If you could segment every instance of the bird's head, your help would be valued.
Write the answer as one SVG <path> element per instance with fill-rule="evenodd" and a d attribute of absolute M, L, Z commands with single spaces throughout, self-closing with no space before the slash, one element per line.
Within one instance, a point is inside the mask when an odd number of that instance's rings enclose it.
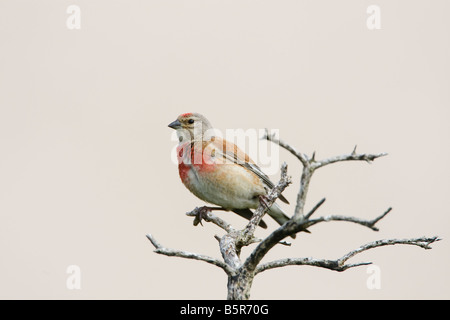
<path fill-rule="evenodd" d="M 205 140 L 207 132 L 212 132 L 212 127 L 209 121 L 202 115 L 198 113 L 185 113 L 180 115 L 179 115 L 175 121 L 171 122 L 168 126 L 169 127 L 176 130 L 180 141 L 184 141 L 188 138 L 190 141 L 197 140 Z"/>

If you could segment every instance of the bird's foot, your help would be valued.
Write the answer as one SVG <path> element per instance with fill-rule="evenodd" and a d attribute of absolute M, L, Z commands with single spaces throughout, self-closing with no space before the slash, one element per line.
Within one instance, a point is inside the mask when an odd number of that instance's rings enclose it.
<path fill-rule="evenodd" d="M 194 226 L 196 226 L 200 223 L 203 227 L 202 220 L 206 220 L 207 218 L 208 213 L 213 209 L 207 206 L 203 206 L 195 209 L 196 213 L 196 214 L 195 218 L 193 222 Z"/>
<path fill-rule="evenodd" d="M 203 227 L 202 221 L 201 223 L 202 220 L 209 221 L 208 214 L 214 210 L 225 211 L 227 211 L 228 210 L 222 207 L 214 207 L 204 206 L 202 207 L 197 207 L 191 212 L 195 214 L 195 218 L 193 222 L 194 226 L 196 226 L 200 223 Z"/>
<path fill-rule="evenodd" d="M 260 195 L 259 197 L 259 201 L 261 205 L 262 205 L 267 209 L 269 209 L 269 204 L 268 206 L 267 199 L 268 199 L 267 196 L 263 195 Z"/>

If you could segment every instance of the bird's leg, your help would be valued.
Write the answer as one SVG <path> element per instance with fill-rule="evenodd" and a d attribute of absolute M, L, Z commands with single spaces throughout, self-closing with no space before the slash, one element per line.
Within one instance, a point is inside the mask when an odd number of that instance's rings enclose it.
<path fill-rule="evenodd" d="M 269 207 L 269 206 L 267 202 L 267 196 L 265 195 L 260 195 L 259 198 L 260 205 L 261 203 L 268 211 Z"/>
<path fill-rule="evenodd" d="M 207 214 L 213 210 L 221 210 L 225 211 L 227 210 L 221 207 L 214 207 L 204 206 L 202 207 L 194 209 L 196 210 L 196 216 L 193 222 L 194 226 L 196 226 L 200 223 L 203 227 L 202 220 L 207 220 Z"/>

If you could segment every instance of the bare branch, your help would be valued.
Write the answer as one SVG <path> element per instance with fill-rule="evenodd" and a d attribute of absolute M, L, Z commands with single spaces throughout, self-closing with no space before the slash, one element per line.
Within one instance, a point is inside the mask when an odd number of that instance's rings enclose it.
<path fill-rule="evenodd" d="M 223 261 L 212 257 L 184 251 L 165 248 L 149 233 L 147 237 L 155 248 L 155 253 L 203 261 L 222 268 L 228 276 L 228 299 L 248 299 L 254 276 L 266 270 L 293 265 L 306 265 L 319 267 L 341 272 L 354 267 L 370 264 L 370 262 L 346 263 L 349 259 L 360 253 L 377 247 L 400 244 L 417 246 L 426 249 L 430 249 L 433 242 L 441 240 L 437 237 L 424 237 L 409 239 L 388 239 L 371 242 L 361 246 L 338 259 L 334 260 L 307 258 L 287 258 L 261 264 L 263 258 L 276 244 L 291 245 L 284 238 L 291 236 L 321 222 L 336 221 L 352 222 L 369 228 L 375 231 L 380 230 L 375 225 L 393 209 L 389 207 L 384 213 L 371 220 L 357 218 L 338 215 L 330 215 L 311 220 L 311 216 L 325 203 L 325 198 L 320 201 L 304 216 L 304 210 L 310 182 L 315 170 L 330 164 L 346 161 L 362 161 L 371 162 L 387 153 L 373 154 L 357 154 L 356 145 L 351 153 L 317 161 L 315 151 L 310 158 L 305 154 L 298 151 L 293 147 L 271 134 L 266 130 L 263 139 L 278 144 L 296 157 L 303 165 L 294 213 L 293 217 L 262 240 L 253 235 L 266 212 L 291 182 L 291 178 L 287 174 L 287 166 L 284 162 L 281 171 L 281 177 L 277 185 L 273 187 L 263 199 L 246 226 L 243 230 L 236 230 L 228 223 L 211 212 L 211 210 L 226 210 L 220 207 L 207 207 L 197 208 L 185 214 L 194 218 L 194 226 L 203 221 L 211 222 L 227 232 L 223 237 L 215 236 L 218 241 Z M 243 263 L 240 257 L 241 247 L 259 242 Z"/>
<path fill-rule="evenodd" d="M 360 263 L 349 265 L 339 266 L 339 260 L 316 259 L 312 258 L 285 258 L 259 265 L 256 270 L 255 274 L 257 274 L 267 270 L 288 266 L 297 265 L 302 265 L 318 267 L 324 268 L 336 271 L 343 271 L 351 267 L 354 267 L 362 265 L 367 265 L 372 263 Z"/>
<path fill-rule="evenodd" d="M 286 246 L 290 246 L 293 244 L 287 241 L 283 240 L 281 241 L 279 241 L 278 244 Z M 264 239 L 258 238 L 253 238 L 253 243 L 258 243 L 262 241 Z"/>
<path fill-rule="evenodd" d="M 264 136 L 261 138 L 279 145 L 288 151 L 300 160 L 303 165 L 306 166 L 308 161 L 307 156 L 299 152 L 293 147 L 287 143 L 280 139 L 276 138 L 274 134 L 269 134 L 269 132 L 267 128 L 266 127 Z"/>
<path fill-rule="evenodd" d="M 312 214 L 314 214 L 318 209 L 326 200 L 326 198 L 324 198 L 318 202 L 310 211 L 309 213 L 304 216 L 305 221 L 306 220 L 310 218 Z"/>
<path fill-rule="evenodd" d="M 271 269 L 276 268 L 293 265 L 304 265 L 320 267 L 341 272 L 353 267 L 371 264 L 371 262 L 363 262 L 351 264 L 346 264 L 347 260 L 360 253 L 367 250 L 383 246 L 401 244 L 418 246 L 425 249 L 431 249 L 430 244 L 441 239 L 437 237 L 419 237 L 421 238 L 405 239 L 391 239 L 379 240 L 363 245 L 356 249 L 351 251 L 340 258 L 335 260 L 318 259 L 310 258 L 287 258 L 274 261 L 259 265 L 256 269 L 255 274 Z"/>
<path fill-rule="evenodd" d="M 281 226 L 264 239 L 250 255 L 244 264 L 255 268 L 260 262 L 267 252 L 276 244 L 288 236 L 304 230 L 311 226 L 321 222 L 336 221 L 344 221 L 356 223 L 367 227 L 378 232 L 378 228 L 374 225 L 391 211 L 390 207 L 386 212 L 372 220 L 366 220 L 353 217 L 349 217 L 336 215 L 332 215 L 310 220 L 303 220 L 299 221 L 292 219 L 287 223 Z M 319 204 L 315 206 L 318 207 Z"/>
<path fill-rule="evenodd" d="M 248 257 L 244 263 L 244 266 L 249 270 L 256 270 L 256 268 L 262 259 L 265 255 L 270 249 L 281 241 L 286 237 L 299 231 L 295 228 L 299 225 L 296 222 L 291 219 L 291 220 L 281 226 L 274 231 L 262 241 L 258 245 Z"/>
<path fill-rule="evenodd" d="M 304 154 L 303 154 L 287 143 L 273 135 L 269 134 L 268 129 L 266 129 L 263 139 L 265 139 L 279 145 L 288 151 L 296 157 L 303 164 L 303 169 L 300 184 L 300 189 L 297 198 L 296 205 L 294 213 L 294 219 L 298 220 L 301 219 L 303 213 L 303 209 L 311 177 L 314 171 L 310 165 L 312 161 L 315 161 L 315 152 L 314 152 L 311 160 Z"/>
<path fill-rule="evenodd" d="M 236 270 L 241 266 L 241 262 L 239 257 L 240 253 L 240 250 L 236 248 L 236 243 L 235 236 L 234 236 L 230 234 L 226 234 L 221 238 L 219 242 L 220 246 L 220 250 L 223 258 L 227 266 L 231 266 L 232 270 Z"/>
<path fill-rule="evenodd" d="M 185 251 L 166 248 L 159 244 L 156 240 L 151 234 L 147 234 L 146 236 L 151 243 L 152 243 L 155 248 L 154 252 L 160 254 L 168 256 L 173 256 L 203 261 L 214 265 L 219 267 L 223 269 L 227 275 L 231 275 L 235 273 L 234 269 L 225 263 L 215 258 L 204 255 L 189 252 Z"/>
<path fill-rule="evenodd" d="M 224 230 L 229 233 L 233 233 L 237 231 L 228 223 L 210 211 L 209 211 L 205 213 L 207 214 L 202 215 L 203 220 L 208 221 L 206 222 L 211 222 L 218 226 Z M 203 209 L 202 208 L 196 207 L 195 209 L 185 214 L 188 216 L 197 218 L 199 215 L 199 211 Z"/>
<path fill-rule="evenodd" d="M 387 154 L 388 153 L 372 154 L 356 154 L 356 145 L 355 147 L 351 154 L 333 157 L 319 161 L 315 161 L 313 164 L 314 169 L 317 169 L 326 165 L 327 165 L 338 162 L 349 161 L 365 161 L 369 163 L 380 157 L 386 156 Z"/>
<path fill-rule="evenodd" d="M 303 212 L 306 201 L 306 198 L 309 187 L 310 181 L 314 172 L 314 168 L 311 167 L 310 162 L 307 161 L 303 168 L 300 182 L 300 186 L 298 194 L 297 193 L 296 207 L 295 207 L 293 219 L 298 221 L 303 219 Z"/>
<path fill-rule="evenodd" d="M 375 225 L 375 224 L 387 215 L 392 209 L 390 206 L 382 215 L 381 215 L 372 220 L 366 220 L 354 217 L 350 217 L 338 215 L 331 215 L 322 217 L 315 219 L 305 221 L 301 224 L 303 224 L 307 227 L 309 227 L 313 225 L 321 222 L 336 221 L 343 221 L 352 222 L 360 225 L 365 226 L 375 231 L 379 231 L 379 230 Z"/>
<path fill-rule="evenodd" d="M 302 161 L 303 167 L 302 174 L 300 182 L 300 188 L 297 197 L 297 201 L 294 213 L 294 219 L 299 220 L 306 219 L 303 215 L 304 207 L 306 202 L 306 198 L 309 187 L 310 181 L 315 170 L 327 165 L 338 162 L 347 161 L 365 161 L 370 162 L 380 157 L 387 155 L 387 153 L 373 154 L 356 154 L 356 145 L 351 154 L 333 157 L 319 161 L 316 161 L 315 158 L 316 152 L 313 153 L 313 157 L 309 160 L 305 155 L 302 159 L 307 161 Z"/>
<path fill-rule="evenodd" d="M 269 133 L 268 129 L 266 129 L 263 138 L 279 145 L 290 152 L 292 154 L 298 159 L 299 159 L 303 166 L 302 174 L 300 182 L 300 188 L 297 197 L 296 206 L 294 212 L 294 220 L 300 220 L 304 219 L 303 212 L 309 187 L 310 181 L 315 170 L 326 165 L 338 162 L 347 161 L 365 161 L 370 162 L 380 157 L 387 155 L 387 153 L 373 154 L 356 154 L 356 145 L 351 154 L 333 157 L 319 161 L 316 161 L 316 152 L 314 152 L 310 160 L 306 155 L 301 153 L 289 144 Z"/>
<path fill-rule="evenodd" d="M 370 221 L 370 224 L 369 224 L 374 231 L 379 231 L 379 229 L 378 228 L 374 228 L 374 225 L 379 221 L 384 218 L 387 214 L 391 212 L 392 208 L 393 207 L 389 207 L 383 214 L 376 218 Z"/>
<path fill-rule="evenodd" d="M 265 199 L 265 203 L 260 205 L 255 211 L 252 217 L 246 227 L 243 231 L 241 237 L 237 238 L 238 248 L 248 244 L 253 236 L 256 228 L 259 224 L 263 216 L 285 189 L 291 182 L 291 178 L 287 174 L 287 164 L 283 162 L 281 169 L 281 176 L 280 180 L 276 186 L 269 192 Z"/>
<path fill-rule="evenodd" d="M 407 245 L 411 245 L 418 246 L 424 249 L 431 249 L 430 245 L 435 242 L 441 240 L 439 237 L 435 236 L 433 237 L 421 237 L 410 239 L 389 239 L 379 240 L 363 245 L 356 249 L 348 253 L 339 259 L 340 263 L 343 265 L 347 260 L 360 253 L 367 250 L 383 246 L 400 244 Z"/>

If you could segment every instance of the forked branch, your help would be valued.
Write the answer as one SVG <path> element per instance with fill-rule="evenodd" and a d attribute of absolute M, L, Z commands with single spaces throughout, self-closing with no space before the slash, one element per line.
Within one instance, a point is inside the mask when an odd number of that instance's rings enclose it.
<path fill-rule="evenodd" d="M 391 212 L 392 208 L 390 207 L 381 215 L 371 220 L 366 220 L 355 217 L 351 217 L 338 215 L 330 215 L 322 217 L 316 219 L 306 219 L 299 225 L 304 225 L 305 227 L 309 227 L 316 224 L 321 222 L 338 221 L 343 221 L 355 223 L 360 225 L 365 226 L 375 231 L 379 231 L 378 227 L 374 225 L 383 218 L 390 212 Z M 311 216 L 308 213 L 308 218 Z"/>
<path fill-rule="evenodd" d="M 281 168 L 281 177 L 279 181 L 255 211 L 252 217 L 244 229 L 237 230 L 224 220 L 211 212 L 198 207 L 186 214 L 194 218 L 194 225 L 198 225 L 202 220 L 214 224 L 227 233 L 221 237 L 215 236 L 219 243 L 223 261 L 216 258 L 180 250 L 168 249 L 159 244 L 151 234 L 146 235 L 155 248 L 154 253 L 203 261 L 221 268 L 228 276 L 228 299 L 248 299 L 250 295 L 250 289 L 255 275 L 267 270 L 294 265 L 305 265 L 319 267 L 341 272 L 354 267 L 371 264 L 370 262 L 347 263 L 349 259 L 360 253 L 371 249 L 389 245 L 411 245 L 430 250 L 432 243 L 441 240 L 437 237 L 423 237 L 407 239 L 387 239 L 374 241 L 361 246 L 334 260 L 309 258 L 287 258 L 261 264 L 262 259 L 275 245 L 280 244 L 291 245 L 282 239 L 296 234 L 323 222 L 338 221 L 351 222 L 368 228 L 374 231 L 378 231 L 377 223 L 391 212 L 392 208 L 388 208 L 384 213 L 370 220 L 340 215 L 327 215 L 316 218 L 311 218 L 325 202 L 325 198 L 318 202 L 308 213 L 304 213 L 306 199 L 311 179 L 315 170 L 334 163 L 348 161 L 360 161 L 371 162 L 386 155 L 386 153 L 373 154 L 356 154 L 356 145 L 351 153 L 316 161 L 316 153 L 309 157 L 273 135 L 266 132 L 263 138 L 279 145 L 291 153 L 301 162 L 303 166 L 295 209 L 292 218 L 262 240 L 254 236 L 256 229 L 267 210 L 276 200 L 291 182 L 291 178 L 287 174 L 287 166 L 285 162 Z M 258 242 L 256 247 L 243 262 L 240 257 L 241 248 Z"/>
<path fill-rule="evenodd" d="M 256 274 L 260 273 L 267 270 L 286 266 L 297 265 L 303 265 L 314 266 L 328 269 L 341 272 L 353 267 L 371 264 L 373 262 L 362 262 L 350 264 L 346 264 L 347 260 L 358 254 L 367 250 L 383 246 L 400 244 L 417 246 L 426 249 L 431 249 L 430 244 L 440 240 L 438 237 L 426 238 L 428 237 L 419 237 L 421 238 L 405 239 L 391 239 L 379 240 L 365 244 L 356 249 L 351 251 L 340 258 L 335 260 L 318 259 L 310 258 L 288 258 L 277 260 L 259 265 L 256 269 Z"/>
<path fill-rule="evenodd" d="M 223 269 L 227 275 L 232 275 L 235 271 L 227 264 L 223 262 L 218 259 L 204 255 L 199 254 L 185 251 L 166 248 L 159 244 L 156 240 L 151 234 L 147 234 L 146 237 L 152 244 L 155 248 L 154 252 L 160 254 L 168 256 L 172 256 L 190 259 L 203 261 L 208 263 L 219 267 Z"/>
<path fill-rule="evenodd" d="M 300 187 L 297 196 L 297 200 L 293 220 L 299 220 L 304 219 L 303 213 L 310 181 L 315 170 L 327 165 L 338 162 L 351 161 L 362 161 L 371 162 L 380 157 L 386 156 L 388 153 L 370 154 L 356 154 L 356 145 L 350 154 L 341 155 L 317 161 L 316 158 L 316 153 L 314 152 L 311 158 L 304 154 L 298 151 L 289 144 L 278 138 L 273 134 L 269 134 L 267 128 L 262 138 L 268 141 L 270 141 L 281 146 L 295 156 L 302 163 L 303 167 L 300 183 Z"/>

